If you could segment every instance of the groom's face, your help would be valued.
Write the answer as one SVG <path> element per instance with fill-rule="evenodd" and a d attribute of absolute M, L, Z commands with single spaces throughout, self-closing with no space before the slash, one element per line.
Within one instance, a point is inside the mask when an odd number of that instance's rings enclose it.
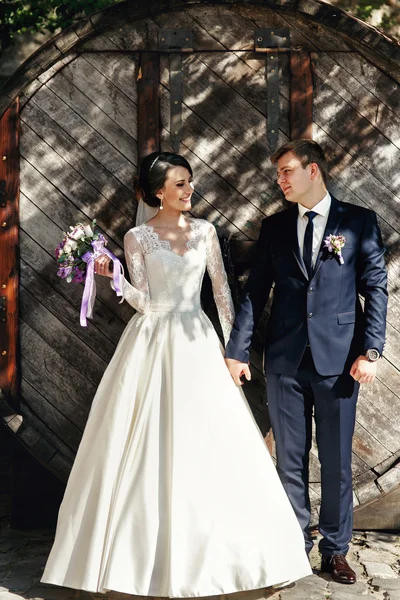
<path fill-rule="evenodd" d="M 307 165 L 304 169 L 300 161 L 293 152 L 287 152 L 277 161 L 277 182 L 285 196 L 286 200 L 292 202 L 299 203 L 310 194 L 314 179 L 311 165 Z"/>

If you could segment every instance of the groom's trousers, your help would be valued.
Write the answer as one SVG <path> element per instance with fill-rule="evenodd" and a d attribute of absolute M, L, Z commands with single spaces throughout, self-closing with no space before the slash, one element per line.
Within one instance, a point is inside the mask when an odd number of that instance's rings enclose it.
<path fill-rule="evenodd" d="M 267 390 L 270 418 L 276 444 L 277 468 L 281 480 L 304 533 L 307 552 L 311 550 L 313 543 L 309 533 L 310 517 L 310 502 L 308 490 L 309 472 L 309 453 L 312 442 L 312 418 L 314 414 L 318 454 L 321 466 L 321 504 L 319 524 L 319 531 L 323 537 L 319 544 L 320 552 L 325 556 L 347 553 L 352 534 L 353 515 L 351 457 L 352 453 L 352 438 L 354 430 L 359 384 L 352 379 L 347 370 L 343 375 L 328 377 L 320 376 L 315 369 L 310 349 L 307 348 L 297 372 L 292 375 L 267 374 Z"/>

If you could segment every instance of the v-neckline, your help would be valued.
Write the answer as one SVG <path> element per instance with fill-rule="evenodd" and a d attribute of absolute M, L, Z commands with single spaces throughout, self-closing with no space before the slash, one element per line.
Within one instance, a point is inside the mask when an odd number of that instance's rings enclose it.
<path fill-rule="evenodd" d="M 184 253 L 180 254 L 172 250 L 171 243 L 169 240 L 163 240 L 158 233 L 154 230 L 154 226 L 150 225 L 146 223 L 143 224 L 150 232 L 154 239 L 159 243 L 161 248 L 168 251 L 176 256 L 181 258 L 185 257 L 188 252 L 193 249 L 192 244 L 194 240 L 194 232 L 193 219 L 189 219 L 190 232 L 190 236 L 188 240 L 185 241 L 186 249 Z"/>

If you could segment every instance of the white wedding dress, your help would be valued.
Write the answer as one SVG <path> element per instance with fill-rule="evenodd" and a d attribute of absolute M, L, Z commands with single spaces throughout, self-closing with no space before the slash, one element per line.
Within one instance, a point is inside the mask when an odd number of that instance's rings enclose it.
<path fill-rule="evenodd" d="M 224 362 L 221 345 L 212 324 L 200 307 L 200 291 L 204 271 L 208 269 L 225 339 L 229 336 L 233 318 L 233 308 L 215 228 L 204 220 L 190 219 L 190 239 L 182 246 L 174 248 L 145 224 L 130 230 L 125 237 L 126 258 L 132 283 L 124 282 L 124 298 L 138 311 L 129 322 L 98 388 L 60 510 L 55 541 L 42 578 L 43 582 L 96 592 L 111 590 L 143 596 L 187 597 L 215 595 L 260 588 L 301 578 L 311 573 L 302 533 L 279 479 L 264 441 L 241 390 L 233 382 Z"/>

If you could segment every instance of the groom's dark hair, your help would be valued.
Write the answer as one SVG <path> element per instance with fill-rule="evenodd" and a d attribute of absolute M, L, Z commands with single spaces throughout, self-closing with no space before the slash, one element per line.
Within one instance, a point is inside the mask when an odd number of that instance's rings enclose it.
<path fill-rule="evenodd" d="M 292 152 L 300 161 L 304 170 L 310 163 L 316 163 L 318 166 L 325 184 L 327 183 L 328 173 L 328 166 L 326 157 L 323 149 L 318 143 L 308 139 L 299 139 L 287 143 L 280 147 L 277 151 L 273 153 L 270 160 L 274 166 L 282 156 L 288 152 Z"/>

